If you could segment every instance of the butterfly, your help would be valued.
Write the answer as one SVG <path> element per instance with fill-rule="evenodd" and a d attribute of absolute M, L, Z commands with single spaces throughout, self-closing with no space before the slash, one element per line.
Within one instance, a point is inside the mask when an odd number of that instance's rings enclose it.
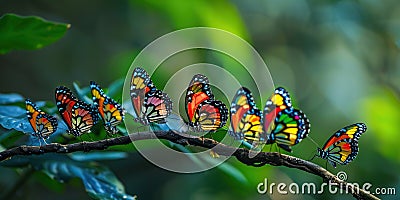
<path fill-rule="evenodd" d="M 310 129 L 310 125 L 309 121 L 304 113 L 300 110 L 292 108 L 287 108 L 279 112 L 278 112 L 272 123 L 263 121 L 263 129 L 268 135 L 266 144 L 270 144 L 277 143 L 278 147 L 279 147 L 289 152 L 292 152 L 291 147 L 301 142 L 309 133 Z"/>
<path fill-rule="evenodd" d="M 332 166 L 336 168 L 336 164 L 346 165 L 355 159 L 359 151 L 358 146 L 358 141 L 360 137 L 367 129 L 366 125 L 363 123 L 356 123 L 342 128 L 332 135 L 325 144 L 322 149 L 317 147 L 317 152 L 316 156 L 320 157 L 327 160 Z"/>
<path fill-rule="evenodd" d="M 291 153 L 291 147 L 297 144 L 303 140 L 308 135 L 310 131 L 310 124 L 308 119 L 304 113 L 301 110 L 293 108 L 292 105 L 289 93 L 282 87 L 278 87 L 267 101 L 264 108 L 262 122 L 264 131 L 267 135 L 267 144 L 277 143 L 279 147 Z"/>
<path fill-rule="evenodd" d="M 135 121 L 139 122 L 145 125 L 151 123 L 165 123 L 166 118 L 172 111 L 172 107 L 173 103 L 167 94 L 157 89 L 151 80 L 149 74 L 142 68 L 136 67 L 133 72 L 131 80 L 130 89 L 131 100 L 134 110 L 134 115 Z"/>
<path fill-rule="evenodd" d="M 257 108 L 252 95 L 249 89 L 243 87 L 238 90 L 233 98 L 231 105 L 230 112 L 230 116 L 231 120 L 229 134 L 235 138 L 235 139 L 242 140 L 249 143 L 253 148 L 257 147 L 260 143 L 265 142 L 266 137 L 263 132 L 261 122 L 261 111 Z"/>
<path fill-rule="evenodd" d="M 96 82 L 92 81 L 90 83 L 91 92 L 93 97 L 94 106 L 98 109 L 98 112 L 103 120 L 105 129 L 108 133 L 115 134 L 119 131 L 116 127 L 116 126 L 121 123 L 124 118 L 125 111 L 122 107 L 122 106 L 105 94 L 101 88 Z"/>
<path fill-rule="evenodd" d="M 90 131 L 91 127 L 97 122 L 98 118 L 96 110 L 90 105 L 82 101 L 77 99 L 68 88 L 63 86 L 56 87 L 55 95 L 56 103 L 59 112 L 62 118 L 69 128 L 68 132 L 75 136 L 79 136 Z"/>
<path fill-rule="evenodd" d="M 309 134 L 309 122 L 305 115 L 302 111 L 292 108 L 292 106 L 289 94 L 285 89 L 280 87 L 276 89 L 273 95 L 267 100 L 263 113 L 257 108 L 251 93 L 249 89 L 242 87 L 237 92 L 232 101 L 231 108 L 231 130 L 227 132 L 236 139 L 243 140 L 251 144 L 253 148 L 256 148 L 259 144 L 264 143 L 268 144 L 277 143 L 277 145 L 287 151 L 291 152 L 290 146 L 297 144 Z"/>
<path fill-rule="evenodd" d="M 188 124 L 193 130 L 198 131 L 215 131 L 225 125 L 227 120 L 228 111 L 225 104 L 221 101 L 217 100 L 214 100 L 214 96 L 212 93 L 208 78 L 206 76 L 199 74 L 195 74 L 189 84 L 186 94 L 185 103 L 185 107 L 188 119 Z"/>
<path fill-rule="evenodd" d="M 44 140 L 49 138 L 49 136 L 55 132 L 57 130 L 58 122 L 56 118 L 38 109 L 38 108 L 31 100 L 27 99 L 26 98 L 25 104 L 26 102 L 26 111 L 29 122 L 33 128 L 34 132 L 33 136 L 37 137 Z"/>

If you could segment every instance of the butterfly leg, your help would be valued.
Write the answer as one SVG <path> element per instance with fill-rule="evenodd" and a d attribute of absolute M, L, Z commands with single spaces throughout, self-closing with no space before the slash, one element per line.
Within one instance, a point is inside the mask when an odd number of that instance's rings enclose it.
<path fill-rule="evenodd" d="M 325 165 L 325 169 L 328 169 L 328 161 L 326 161 Z"/>
<path fill-rule="evenodd" d="M 312 161 L 317 155 L 318 154 L 314 154 L 314 156 L 310 159 L 306 161 Z"/>
<path fill-rule="evenodd" d="M 329 160 L 328 161 L 335 169 L 336 167 L 336 163 Z"/>

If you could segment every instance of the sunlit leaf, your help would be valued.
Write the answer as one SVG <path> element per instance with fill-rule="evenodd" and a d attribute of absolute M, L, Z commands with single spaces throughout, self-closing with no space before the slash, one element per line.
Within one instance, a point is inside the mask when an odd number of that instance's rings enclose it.
<path fill-rule="evenodd" d="M 39 49 L 52 43 L 60 39 L 65 33 L 70 26 L 69 24 L 58 23 L 47 21 L 39 17 L 31 16 L 26 17 L 13 14 L 4 14 L 0 19 L 0 54 L 4 54 L 12 50 L 26 50 Z"/>
<path fill-rule="evenodd" d="M 397 151 L 393 151 L 393 147 L 397 146 L 398 141 L 392 138 L 398 138 L 398 130 L 395 125 L 400 121 L 400 109 L 399 111 L 400 104 L 397 98 L 393 94 L 388 91 L 386 91 L 380 94 L 377 93 L 372 96 L 364 101 L 362 105 L 362 111 L 367 120 L 368 132 L 376 133 L 372 136 L 376 138 L 376 146 L 382 154 L 394 160 L 400 161 L 400 158 Z"/>

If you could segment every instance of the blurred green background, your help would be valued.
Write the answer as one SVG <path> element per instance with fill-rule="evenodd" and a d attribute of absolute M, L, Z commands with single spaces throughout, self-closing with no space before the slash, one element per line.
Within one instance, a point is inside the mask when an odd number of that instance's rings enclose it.
<path fill-rule="evenodd" d="M 349 182 L 372 183 L 373 187 L 395 187 L 398 193 L 400 189 L 400 156 L 398 146 L 400 111 L 400 6 L 397 0 L 323 1 L 312 0 L 270 1 L 183 1 L 177 0 L 165 1 L 52 1 L 48 0 L 30 1 L 25 0 L 15 1 L 0 1 L 0 14 L 13 13 L 25 16 L 34 15 L 53 21 L 71 24 L 71 28 L 62 39 L 42 49 L 30 51 L 15 51 L 0 56 L 0 64 L 3 72 L 0 81 L 1 93 L 16 92 L 36 100 L 53 100 L 54 88 L 60 85 L 72 86 L 72 81 L 77 81 L 82 85 L 88 85 L 90 80 L 95 80 L 101 85 L 107 85 L 117 79 L 124 78 L 135 56 L 148 44 L 162 35 L 183 28 L 201 26 L 220 28 L 238 35 L 254 46 L 267 64 L 275 84 L 288 88 L 296 105 L 306 113 L 312 124 L 310 136 L 321 146 L 337 129 L 356 122 L 365 122 L 369 129 L 361 138 L 359 144 L 360 152 L 356 160 L 347 166 L 340 166 L 336 169 L 328 167 L 333 173 L 346 171 Z M 320 178 L 298 170 L 281 167 L 266 166 L 259 168 L 245 166 L 234 159 L 227 161 L 245 175 L 246 181 L 235 178 L 217 168 L 198 174 L 179 174 L 166 171 L 151 164 L 134 151 L 128 159 L 105 162 L 125 185 L 127 193 L 136 195 L 141 199 L 323 199 L 329 198 L 334 199 L 352 198 L 351 195 L 330 195 L 326 192 L 322 196 L 306 195 L 283 195 L 257 194 L 256 186 L 266 178 L 272 182 L 298 183 L 309 182 L 322 183 Z M 55 185 L 46 175 L 39 172 L 20 185 L 14 199 L 55 199 L 88 198 L 80 181 L 74 180 L 66 184 Z M 19 170 L 0 167 L 0 187 L 6 189 L 18 182 Z M 295 148 L 293 155 L 306 159 L 311 158 L 317 148 L 309 139 L 305 140 Z M 153 81 L 160 85 L 167 77 L 161 77 Z M 381 195 L 382 199 L 396 199 L 396 196 Z M 325 166 L 325 160 L 315 159 L 316 163 Z"/>

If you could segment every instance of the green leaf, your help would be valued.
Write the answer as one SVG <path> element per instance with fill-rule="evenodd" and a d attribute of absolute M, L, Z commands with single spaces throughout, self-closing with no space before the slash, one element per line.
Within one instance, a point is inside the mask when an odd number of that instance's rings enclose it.
<path fill-rule="evenodd" d="M 69 24 L 58 23 L 47 21 L 41 18 L 33 16 L 24 17 L 13 14 L 4 14 L 0 19 L 0 54 L 4 54 L 12 50 L 26 50 L 39 49 L 52 43 L 60 39 L 64 35 L 66 31 L 70 26 Z"/>
<path fill-rule="evenodd" d="M 82 100 L 87 103 L 90 104 L 92 103 L 92 99 L 86 96 L 86 94 L 90 93 L 90 88 L 89 86 L 81 88 L 78 84 L 79 83 L 74 82 L 73 84 L 74 88 L 76 91 L 78 98 L 78 99 Z"/>
<path fill-rule="evenodd" d="M 91 152 L 87 153 L 77 152 L 70 154 L 70 156 L 73 160 L 80 161 L 92 161 L 109 160 L 113 160 L 126 158 L 129 155 L 125 152 L 112 152 L 108 151 L 104 152 L 105 151 L 101 152 Z"/>
<path fill-rule="evenodd" d="M 27 133 L 31 133 L 34 131 L 33 130 L 27 119 L 26 115 L 26 111 L 20 107 L 16 106 L 0 106 L 0 124 L 3 128 L 8 129 L 14 129 L 21 132 Z"/>
<path fill-rule="evenodd" d="M 117 93 L 122 91 L 122 88 L 124 83 L 124 79 L 118 79 L 109 85 L 107 95 L 111 97 L 114 97 Z M 117 100 L 119 99 L 117 98 L 116 98 Z"/>
<path fill-rule="evenodd" d="M 92 197 L 96 199 L 135 199 L 135 197 L 125 194 L 125 190 L 122 184 L 111 171 L 107 168 L 98 164 L 94 164 L 84 163 L 76 161 L 71 160 L 66 156 L 61 156 L 57 155 L 53 158 L 48 156 L 41 159 L 32 159 L 33 166 L 38 168 L 42 170 L 51 177 L 62 182 L 70 180 L 72 178 L 79 178 L 82 180 L 88 194 Z"/>
<path fill-rule="evenodd" d="M 30 165 L 37 170 L 41 170 L 46 173 L 49 177 L 62 183 L 66 182 L 73 178 L 77 178 L 81 179 L 89 195 L 96 199 L 134 199 L 136 198 L 125 193 L 124 187 L 114 174 L 108 168 L 97 163 L 90 162 L 75 161 L 71 159 L 66 155 L 48 153 L 44 155 L 20 156 L 15 156 L 7 161 L 0 162 L 0 165 L 8 167 L 18 167 Z"/>
<path fill-rule="evenodd" d="M 24 101 L 24 99 L 21 95 L 13 93 L 11 94 L 0 94 L 0 104 L 8 104 L 13 103 L 20 102 Z"/>
<path fill-rule="evenodd" d="M 29 144 L 34 145 L 40 145 L 40 141 L 35 137 L 32 136 L 34 131 L 29 122 L 27 118 L 25 109 L 18 106 L 10 105 L 4 106 L 6 105 L 0 105 L 0 126 L 8 130 L 12 130 L 13 129 L 20 132 L 27 133 L 31 136 L 30 138 Z M 50 137 L 47 141 L 53 141 L 58 135 L 66 132 L 68 128 L 64 122 L 59 120 L 57 129 Z M 8 137 L 12 133 L 5 131 L 1 134 L 0 141 Z M 41 101 L 35 103 L 40 107 L 46 103 Z"/>

